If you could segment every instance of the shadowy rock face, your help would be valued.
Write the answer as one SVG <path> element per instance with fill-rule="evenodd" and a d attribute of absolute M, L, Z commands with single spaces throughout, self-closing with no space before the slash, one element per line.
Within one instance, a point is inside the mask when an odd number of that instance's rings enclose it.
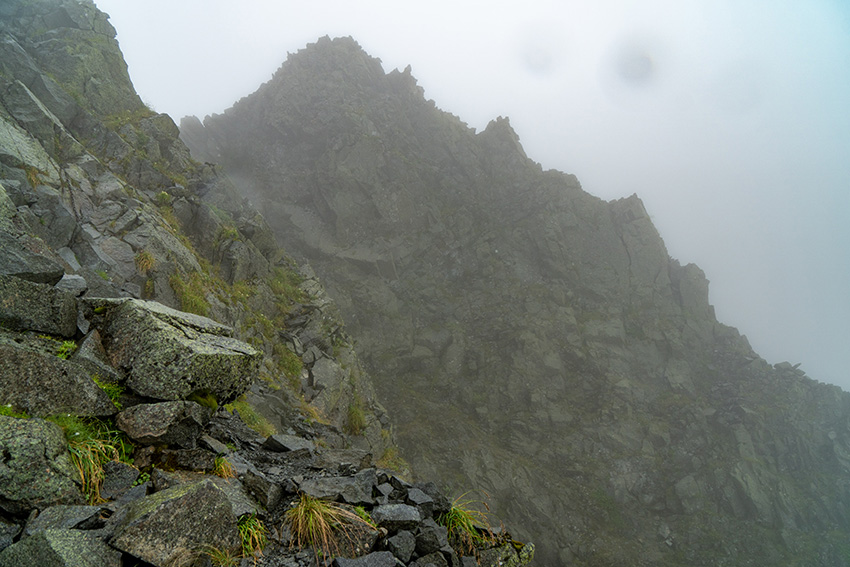
<path fill-rule="evenodd" d="M 0 567 L 43 567 L 47 566 L 66 567 L 119 567 L 123 564 L 121 552 L 109 546 L 97 537 L 82 531 L 54 529 L 42 531 L 7 548 L 0 553 Z"/>
<path fill-rule="evenodd" d="M 477 486 L 493 497 L 496 511 L 538 544 L 540 562 L 549 565 L 714 565 L 718 562 L 839 565 L 849 530 L 850 396 L 837 388 L 817 383 L 789 364 L 770 365 L 753 352 L 744 336 L 715 320 L 703 271 L 672 259 L 637 195 L 607 203 L 584 192 L 574 176 L 543 169 L 528 159 L 507 119 L 498 118 L 479 134 L 426 99 L 409 70 L 386 72 L 350 38 L 322 39 L 290 57 L 268 82 L 221 115 L 182 121 L 182 136 L 197 157 L 219 162 L 252 196 L 287 249 L 310 261 L 339 306 L 384 402 L 397 419 L 400 442 L 417 471 L 456 487 Z M 332 373 L 316 372 L 311 388 L 340 381 Z"/>

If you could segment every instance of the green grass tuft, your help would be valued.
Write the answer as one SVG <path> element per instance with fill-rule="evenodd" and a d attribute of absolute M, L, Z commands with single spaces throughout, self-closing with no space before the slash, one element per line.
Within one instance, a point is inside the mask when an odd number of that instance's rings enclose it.
<path fill-rule="evenodd" d="M 459 555 L 469 554 L 477 547 L 493 542 L 493 538 L 487 514 L 475 508 L 476 504 L 489 511 L 487 504 L 483 502 L 477 502 L 465 498 L 466 494 L 454 499 L 450 511 L 437 517 L 437 523 L 447 528 L 449 542 Z"/>
<path fill-rule="evenodd" d="M 366 427 L 366 418 L 363 401 L 358 393 L 354 392 L 347 411 L 346 420 L 343 430 L 350 435 L 358 435 L 362 434 Z"/>
<path fill-rule="evenodd" d="M 104 501 L 100 494 L 100 490 L 104 477 L 103 464 L 109 461 L 118 461 L 129 462 L 129 456 L 132 451 L 132 446 L 123 433 L 94 418 L 84 418 L 68 414 L 60 414 L 46 418 L 50 421 L 58 425 L 64 432 L 72 462 L 79 475 L 83 493 L 89 504 L 93 505 Z"/>
<path fill-rule="evenodd" d="M 5 405 L 0 405 L 0 416 L 10 417 L 22 419 L 28 419 L 30 416 L 24 412 L 20 412 L 16 411 L 12 404 L 7 404 Z"/>
<path fill-rule="evenodd" d="M 238 527 L 241 544 L 242 556 L 246 558 L 255 557 L 262 554 L 263 548 L 268 544 L 268 530 L 262 521 L 253 514 L 241 516 L 238 522 Z"/>
<path fill-rule="evenodd" d="M 324 558 L 325 566 L 333 556 L 338 555 L 342 538 L 352 541 L 351 533 L 356 526 L 366 526 L 371 528 L 370 524 L 353 512 L 334 502 L 318 499 L 305 494 L 301 494 L 299 501 L 284 514 L 284 524 L 289 526 L 292 536 L 292 545 L 302 548 L 307 547 L 312 547 L 316 555 L 317 564 L 320 555 Z"/>
<path fill-rule="evenodd" d="M 77 345 L 75 341 L 67 340 L 61 343 L 58 347 L 56 352 L 56 356 L 62 359 L 67 359 L 77 350 Z"/>
<path fill-rule="evenodd" d="M 119 401 L 125 390 L 125 387 L 121 384 L 104 380 L 98 375 L 93 375 L 94 382 L 105 392 L 116 407 L 120 411 L 124 408 L 120 401 Z"/>
<path fill-rule="evenodd" d="M 245 424 L 256 432 L 265 437 L 275 434 L 277 432 L 274 426 L 264 417 L 255 410 L 248 402 L 244 395 L 224 407 L 231 413 L 236 410 Z"/>

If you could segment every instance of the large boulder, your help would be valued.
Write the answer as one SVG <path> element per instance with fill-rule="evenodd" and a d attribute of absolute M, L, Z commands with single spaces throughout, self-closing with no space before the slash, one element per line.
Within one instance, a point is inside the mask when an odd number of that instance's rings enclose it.
<path fill-rule="evenodd" d="M 73 336 L 77 329 L 77 309 L 75 296 L 46 284 L 36 283 L 12 276 L 0 275 L 0 324 L 14 330 L 30 330 L 69 337 Z"/>
<path fill-rule="evenodd" d="M 137 394 L 160 400 L 180 400 L 199 390 L 215 395 L 220 404 L 231 401 L 247 390 L 255 378 L 262 355 L 249 345 L 230 337 L 231 329 L 207 318 L 177 311 L 154 302 L 139 300 L 113 301 L 101 300 L 111 308 L 105 330 L 105 346 L 114 366 L 127 372 L 127 385 Z"/>
<path fill-rule="evenodd" d="M 14 276 L 37 283 L 54 284 L 62 278 L 65 269 L 57 261 L 38 251 L 38 244 L 44 245 L 38 239 L 24 235 L 16 237 L 11 233 L 4 230 L 0 226 L 0 275 Z M 1 200 L 5 193 L 0 193 Z M 0 200 L 0 207 L 4 206 Z"/>
<path fill-rule="evenodd" d="M 131 407 L 116 415 L 116 425 L 135 442 L 146 445 L 163 444 L 189 449 L 195 447 L 197 438 L 201 435 L 204 425 L 209 421 L 210 411 L 194 402 L 180 401 L 173 401 L 153 404 L 143 404 Z"/>
<path fill-rule="evenodd" d="M 239 545 L 237 520 L 226 494 L 209 479 L 197 483 L 176 486 L 143 498 L 132 505 L 110 541 L 111 545 L 157 567 L 165 567 L 198 553 L 199 549 L 209 548 L 230 549 Z"/>
<path fill-rule="evenodd" d="M 0 343 L 0 403 L 11 404 L 17 409 L 34 416 L 44 416 L 66 412 L 84 416 L 104 416 L 113 415 L 116 409 L 106 393 L 96 384 L 84 368 L 72 362 L 50 354 L 46 354 L 21 347 L 13 343 Z"/>
<path fill-rule="evenodd" d="M 0 509 L 12 515 L 24 515 L 33 509 L 43 509 L 56 504 L 83 504 L 83 497 L 76 483 L 79 477 L 71 462 L 63 432 L 57 425 L 38 419 L 26 420 L 0 416 L 0 453 L 3 457 L 0 463 Z"/>
<path fill-rule="evenodd" d="M 94 535 L 78 530 L 50 529 L 42 531 L 31 537 L 26 538 L 0 552 L 0 567 L 120 567 L 122 563 L 121 553 L 108 545 Z"/>

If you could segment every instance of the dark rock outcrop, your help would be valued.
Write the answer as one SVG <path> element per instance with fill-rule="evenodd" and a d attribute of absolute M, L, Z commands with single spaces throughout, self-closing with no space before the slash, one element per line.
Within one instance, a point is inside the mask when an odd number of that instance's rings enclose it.
<path fill-rule="evenodd" d="M 850 464 L 850 395 L 762 360 L 736 330 L 716 321 L 703 270 L 672 260 L 638 196 L 606 202 L 584 192 L 574 176 L 543 169 L 528 159 L 507 119 L 495 119 L 479 134 L 426 99 L 409 70 L 386 72 L 350 38 L 325 38 L 290 56 L 270 81 L 220 115 L 185 122 L 185 139 L 199 158 L 216 160 L 248 190 L 288 249 L 311 263 L 338 304 L 384 402 L 397 418 L 401 443 L 419 473 L 452 484 L 458 492 L 475 485 L 494 497 L 495 510 L 537 543 L 543 564 L 640 564 L 636 557 L 657 565 L 811 561 L 831 566 L 843 543 L 850 528 L 847 469 Z M 320 371 L 310 384 L 316 391 L 340 378 Z"/>

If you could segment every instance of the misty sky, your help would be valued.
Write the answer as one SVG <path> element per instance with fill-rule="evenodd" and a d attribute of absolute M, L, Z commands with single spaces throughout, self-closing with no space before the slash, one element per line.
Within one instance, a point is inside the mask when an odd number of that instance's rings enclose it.
<path fill-rule="evenodd" d="M 409 65 L 429 99 L 480 131 L 495 116 L 509 116 L 529 156 L 544 166 L 576 174 L 587 192 L 609 200 L 636 193 L 642 198 L 674 259 L 698 264 L 707 274 L 718 319 L 739 329 L 768 362 L 799 362 L 812 378 L 850 388 L 850 4 L 844 0 L 566 0 L 397 2 L 372 0 L 311 2 L 280 0 L 94 0 L 112 18 L 137 91 L 149 105 L 174 117 L 219 113 L 269 79 L 287 56 L 323 35 L 351 35 L 389 71 Z"/>

